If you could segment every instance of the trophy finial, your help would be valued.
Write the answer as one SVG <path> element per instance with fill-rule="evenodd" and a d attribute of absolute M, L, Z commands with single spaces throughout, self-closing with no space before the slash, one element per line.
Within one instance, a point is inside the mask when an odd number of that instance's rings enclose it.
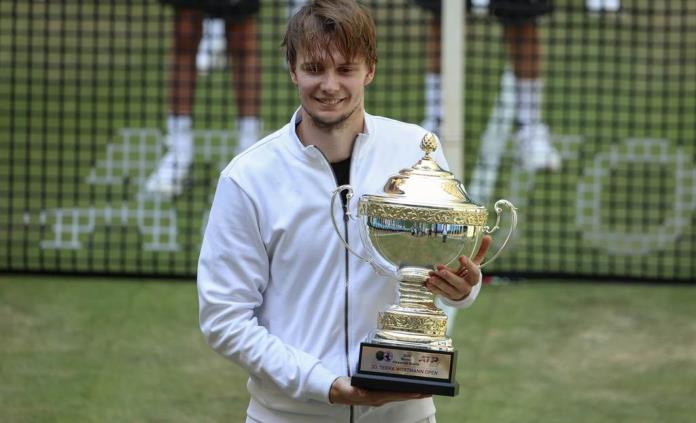
<path fill-rule="evenodd" d="M 423 137 L 421 142 L 420 147 L 426 154 L 428 156 L 437 149 L 437 142 L 435 137 L 433 133 L 429 132 Z"/>

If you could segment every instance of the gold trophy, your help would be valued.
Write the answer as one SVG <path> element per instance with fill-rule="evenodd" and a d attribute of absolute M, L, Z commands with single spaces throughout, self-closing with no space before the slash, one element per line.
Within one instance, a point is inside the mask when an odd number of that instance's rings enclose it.
<path fill-rule="evenodd" d="M 490 234 L 498 230 L 503 206 L 510 210 L 512 219 L 509 231 L 500 248 L 483 266 L 493 261 L 507 244 L 517 224 L 516 208 L 507 200 L 498 200 L 495 204 L 497 219 L 494 228 L 486 226 L 488 215 L 486 208 L 471 201 L 461 183 L 449 172 L 441 168 L 429 155 L 438 148 L 434 136 L 429 133 L 422 139 L 421 148 L 425 153 L 424 157 L 410 168 L 402 170 L 386 182 L 381 195 L 364 195 L 360 197 L 357 208 L 360 221 L 360 236 L 369 257 L 364 257 L 354 251 L 341 234 L 333 214 L 331 213 L 334 229 L 348 250 L 357 257 L 373 266 L 378 273 L 396 277 L 399 281 L 399 302 L 379 314 L 377 327 L 361 345 L 357 372 L 352 377 L 352 385 L 368 389 L 411 392 L 427 394 L 456 396 L 460 385 L 455 381 L 456 353 L 451 340 L 446 334 L 447 315 L 434 305 L 434 295 L 423 287 L 423 282 L 429 277 L 428 273 L 439 263 L 450 265 L 461 255 L 471 257 L 478 251 L 483 234 Z M 342 185 L 333 192 L 330 210 L 334 210 L 336 197 L 345 190 L 349 203 L 354 194 L 351 185 Z M 352 219 L 350 212 L 346 211 L 346 217 Z"/>

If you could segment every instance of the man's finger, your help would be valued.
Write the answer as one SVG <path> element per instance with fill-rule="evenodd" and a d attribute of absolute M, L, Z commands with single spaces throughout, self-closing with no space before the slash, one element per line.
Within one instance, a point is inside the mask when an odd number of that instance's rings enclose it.
<path fill-rule="evenodd" d="M 422 398 L 425 397 L 421 394 L 415 393 L 393 392 L 389 391 L 368 391 L 367 390 L 368 394 L 366 398 L 366 405 L 380 406 L 390 402 L 404 401 L 409 400 Z"/>
<path fill-rule="evenodd" d="M 433 294 L 448 298 L 455 298 L 462 295 L 457 294 L 455 289 L 448 283 L 441 280 L 438 284 L 437 277 L 432 277 L 426 284 L 426 288 L 432 292 Z"/>
<path fill-rule="evenodd" d="M 470 286 L 474 286 L 479 282 L 480 276 L 480 269 L 473 270 L 477 267 L 467 256 L 460 256 L 459 259 L 460 267 L 455 273 L 460 277 Z"/>
<path fill-rule="evenodd" d="M 435 272 L 434 270 L 434 275 L 440 278 L 444 284 L 448 284 L 456 290 L 460 290 L 465 283 L 465 281 L 454 271 L 444 266 L 439 266 Z M 442 285 L 441 289 L 446 289 L 448 288 Z"/>
<path fill-rule="evenodd" d="M 484 235 L 482 238 L 481 245 L 477 253 L 472 260 L 472 261 L 478 265 L 480 265 L 484 258 L 485 258 L 486 254 L 492 243 L 492 239 L 490 235 Z"/>

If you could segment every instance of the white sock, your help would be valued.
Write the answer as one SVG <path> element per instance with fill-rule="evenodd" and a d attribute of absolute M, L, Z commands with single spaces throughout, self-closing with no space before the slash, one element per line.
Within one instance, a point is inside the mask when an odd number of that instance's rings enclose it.
<path fill-rule="evenodd" d="M 255 143 L 259 139 L 260 129 L 260 119 L 255 116 L 244 116 L 238 118 L 237 122 L 238 144 L 238 151 L 243 151 Z"/>
<path fill-rule="evenodd" d="M 425 120 L 434 119 L 441 119 L 442 115 L 441 86 L 441 75 L 437 73 L 429 72 L 425 75 Z"/>
<path fill-rule="evenodd" d="M 604 0 L 604 10 L 610 12 L 615 12 L 619 10 L 620 8 L 620 0 Z"/>
<path fill-rule="evenodd" d="M 192 118 L 187 115 L 176 115 L 170 114 L 167 118 L 167 129 L 168 133 L 178 133 L 182 132 L 191 131 L 192 123 Z"/>
<path fill-rule="evenodd" d="M 207 18 L 203 22 L 202 38 L 199 44 L 196 59 L 196 65 L 199 72 L 206 72 L 214 68 L 219 68 L 224 67 L 225 61 L 224 54 L 226 46 L 224 20 Z"/>
<path fill-rule="evenodd" d="M 224 19 L 212 19 L 208 18 L 203 21 L 202 38 L 199 44 L 198 50 L 199 54 L 205 54 L 210 55 L 225 47 L 225 34 Z"/>
<path fill-rule="evenodd" d="M 542 79 L 516 79 L 516 119 L 519 124 L 523 126 L 541 122 L 541 106 L 543 83 Z"/>
<path fill-rule="evenodd" d="M 586 5 L 587 9 L 593 12 L 599 12 L 603 11 L 610 12 L 617 12 L 620 8 L 620 0 L 586 0 Z"/>
<path fill-rule="evenodd" d="M 602 0 L 586 0 L 586 7 L 589 11 L 596 12 L 601 11 L 602 7 Z"/>
<path fill-rule="evenodd" d="M 191 162 L 193 155 L 193 137 L 191 129 L 192 125 L 192 121 L 191 116 L 185 115 L 169 115 L 167 118 L 167 135 L 166 139 L 168 148 L 175 156 L 177 161 L 182 162 Z"/>
<path fill-rule="evenodd" d="M 224 38 L 225 34 L 225 23 L 223 19 L 205 19 L 204 24 L 205 32 L 213 39 L 219 39 Z"/>

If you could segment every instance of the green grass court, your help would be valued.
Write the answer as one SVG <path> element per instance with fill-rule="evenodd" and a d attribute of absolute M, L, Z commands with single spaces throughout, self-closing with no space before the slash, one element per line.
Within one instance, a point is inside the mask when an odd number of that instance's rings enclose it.
<path fill-rule="evenodd" d="M 696 289 L 680 285 L 589 283 L 585 281 L 533 281 L 486 286 L 473 308 L 459 313 L 454 338 L 459 354 L 457 378 L 461 386 L 458 398 L 437 398 L 439 423 L 465 422 L 528 423 L 546 422 L 595 423 L 692 423 L 696 390 Z M 14 276 L 0 278 L 0 417 L 3 422 L 242 422 L 248 400 L 243 370 L 217 355 L 205 345 L 197 326 L 197 296 L 194 283 L 168 281 Z"/>

